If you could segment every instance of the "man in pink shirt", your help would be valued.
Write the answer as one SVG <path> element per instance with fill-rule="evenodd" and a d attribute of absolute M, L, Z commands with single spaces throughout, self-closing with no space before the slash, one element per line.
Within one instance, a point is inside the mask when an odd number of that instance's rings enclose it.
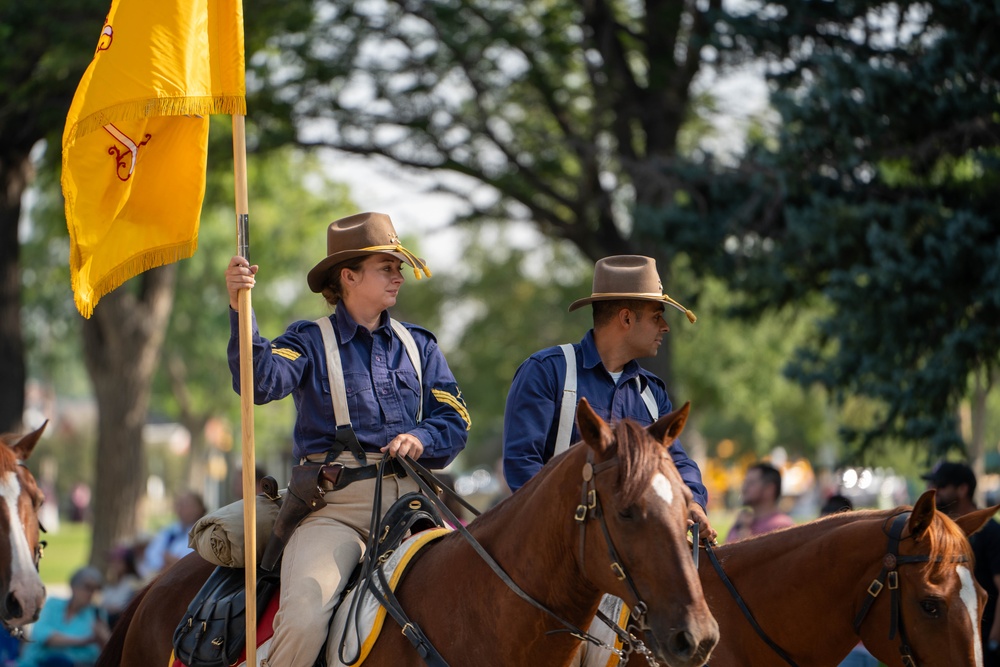
<path fill-rule="evenodd" d="M 793 519 L 778 508 L 778 502 L 781 496 L 782 479 L 780 471 L 770 464 L 761 462 L 753 465 L 748 469 L 743 482 L 741 494 L 743 501 L 747 508 L 741 511 L 726 537 L 726 543 L 794 525 Z"/>

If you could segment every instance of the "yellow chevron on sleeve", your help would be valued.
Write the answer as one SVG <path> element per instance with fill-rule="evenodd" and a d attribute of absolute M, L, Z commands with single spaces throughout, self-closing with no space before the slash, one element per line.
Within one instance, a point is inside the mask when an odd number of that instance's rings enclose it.
<path fill-rule="evenodd" d="M 272 354 L 280 356 L 285 358 L 291 361 L 295 361 L 302 356 L 301 353 L 295 351 L 290 349 L 284 348 L 272 348 Z"/>
<path fill-rule="evenodd" d="M 431 392 L 437 401 L 443 404 L 451 407 L 456 411 L 466 424 L 466 431 L 471 430 L 471 419 L 467 408 L 462 400 L 446 391 L 432 388 Z"/>

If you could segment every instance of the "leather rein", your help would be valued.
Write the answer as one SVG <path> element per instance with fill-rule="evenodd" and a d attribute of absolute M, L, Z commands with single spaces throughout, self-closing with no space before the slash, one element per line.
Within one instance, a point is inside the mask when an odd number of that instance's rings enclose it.
<path fill-rule="evenodd" d="M 596 475 L 617 465 L 617 456 L 595 465 L 592 461 L 592 452 L 588 451 L 588 458 L 582 469 L 581 503 L 576 509 L 574 517 L 580 527 L 581 569 L 583 565 L 584 540 L 587 521 L 591 518 L 597 519 L 602 529 L 611 562 L 610 567 L 618 579 L 625 581 L 638 603 L 633 611 L 635 622 L 630 624 L 627 632 L 614 624 L 615 631 L 623 643 L 623 650 L 608 645 L 600 639 L 579 628 L 527 594 L 517 584 L 479 543 L 441 499 L 436 491 L 426 480 L 431 480 L 446 493 L 457 499 L 468 509 L 478 516 L 480 512 L 459 497 L 456 493 L 438 480 L 431 472 L 408 456 L 398 460 L 446 519 L 465 539 L 492 571 L 520 598 L 557 621 L 564 628 L 546 633 L 568 632 L 575 637 L 616 654 L 620 659 L 620 665 L 626 664 L 630 653 L 637 652 L 647 657 L 651 664 L 655 664 L 654 656 L 636 635 L 647 627 L 644 622 L 647 606 L 639 595 L 633 580 L 622 563 L 612 541 L 594 484 Z"/>
<path fill-rule="evenodd" d="M 888 586 L 890 593 L 890 619 L 889 640 L 895 639 L 899 633 L 901 659 L 905 667 L 917 667 L 904 627 L 900 602 L 898 566 L 906 564 L 927 563 L 931 558 L 927 555 L 899 555 L 899 548 L 902 532 L 911 512 L 905 511 L 886 520 L 892 520 L 886 533 L 888 538 L 887 550 L 882 560 L 882 569 L 866 590 L 867 595 L 854 620 L 853 628 L 856 634 L 860 635 L 861 626 L 878 595 Z M 799 667 L 789 654 L 770 638 L 757 622 L 749 608 L 725 572 L 711 545 L 706 540 L 705 549 L 714 568 L 751 626 L 761 639 L 780 657 L 791 667 Z M 957 562 L 966 562 L 966 557 L 959 557 Z"/>

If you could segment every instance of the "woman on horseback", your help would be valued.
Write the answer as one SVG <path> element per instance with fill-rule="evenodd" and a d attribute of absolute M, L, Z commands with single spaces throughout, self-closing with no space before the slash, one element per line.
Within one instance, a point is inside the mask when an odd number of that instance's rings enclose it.
<path fill-rule="evenodd" d="M 373 510 L 376 464 L 384 457 L 411 456 L 430 468 L 443 468 L 465 447 L 470 421 L 465 402 L 433 334 L 417 325 L 398 323 L 388 315 L 404 282 L 402 263 L 412 267 L 417 277 L 430 274 L 423 262 L 400 244 L 389 216 L 379 213 L 362 213 L 332 222 L 327 229 L 327 256 L 308 273 L 308 285 L 336 309 L 333 314 L 315 321 L 297 321 L 273 341 L 261 337 L 253 321 L 254 401 L 258 405 L 292 395 L 297 407 L 293 453 L 297 463 L 315 462 L 343 465 L 340 483 L 326 485 L 325 506 L 307 516 L 289 538 L 282 557 L 280 607 L 274 622 L 274 635 L 265 664 L 286 667 L 312 667 L 325 642 L 331 616 L 350 575 L 363 555 Z M 258 267 L 237 256 L 231 259 L 225 275 L 231 303 L 229 361 L 235 389 L 239 393 L 238 291 L 253 287 Z M 383 466 L 382 513 L 400 496 L 419 488 L 413 480 L 402 476 L 393 461 Z"/>

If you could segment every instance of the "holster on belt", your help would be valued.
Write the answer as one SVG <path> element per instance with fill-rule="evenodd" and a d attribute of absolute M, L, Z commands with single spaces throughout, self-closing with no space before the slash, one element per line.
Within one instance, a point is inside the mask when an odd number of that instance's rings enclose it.
<path fill-rule="evenodd" d="M 306 463 L 293 467 L 287 493 L 276 518 L 273 532 L 262 557 L 261 568 L 269 571 L 273 570 L 278 561 L 294 530 L 307 515 L 326 506 L 324 486 L 331 489 L 335 488 L 342 467 L 316 463 Z"/>

